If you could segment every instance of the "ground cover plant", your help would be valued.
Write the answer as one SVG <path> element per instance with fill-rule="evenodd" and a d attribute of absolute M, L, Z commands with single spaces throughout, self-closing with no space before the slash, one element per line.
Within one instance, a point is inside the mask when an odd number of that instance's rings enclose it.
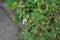
<path fill-rule="evenodd" d="M 21 25 L 19 26 L 19 28 L 18 27 L 17 40 L 60 40 L 60 8 L 59 9 L 60 5 L 59 4 L 60 4 L 60 0 L 57 1 L 57 0 L 12 0 L 12 1 L 11 0 L 8 2 L 8 1 L 6 1 L 6 4 L 8 7 L 9 8 L 13 10 L 15 10 L 15 14 L 13 18 L 13 20 L 18 24 L 21 23 Z M 10 2 L 11 1 L 11 2 Z"/>

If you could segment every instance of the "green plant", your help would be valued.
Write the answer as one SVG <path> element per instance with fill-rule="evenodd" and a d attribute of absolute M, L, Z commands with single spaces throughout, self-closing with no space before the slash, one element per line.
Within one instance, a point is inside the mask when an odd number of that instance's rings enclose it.
<path fill-rule="evenodd" d="M 21 0 L 19 1 L 19 3 L 17 4 L 17 7 L 15 8 L 16 10 L 15 16 L 13 18 L 14 21 L 17 23 L 22 23 L 23 26 L 20 25 L 18 31 L 19 30 L 17 34 L 17 38 L 18 40 L 60 40 L 59 38 L 60 38 L 60 15 L 57 16 L 54 16 L 57 15 L 58 13 L 55 12 L 59 12 L 59 5 L 56 5 L 60 3 L 57 3 L 58 1 L 57 0 L 23 0 L 23 1 Z M 15 1 L 16 2 L 16 1 Z M 59 1 L 60 2 L 60 1 Z M 14 7 L 14 6 L 13 7 Z"/>
<path fill-rule="evenodd" d="M 12 10 L 14 9 L 15 10 L 18 6 L 18 2 L 15 0 L 5 0 L 5 3 L 8 8 Z"/>

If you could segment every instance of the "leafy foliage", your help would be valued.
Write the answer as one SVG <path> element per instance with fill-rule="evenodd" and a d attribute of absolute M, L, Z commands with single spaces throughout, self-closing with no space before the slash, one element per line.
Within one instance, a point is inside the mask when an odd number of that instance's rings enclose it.
<path fill-rule="evenodd" d="M 6 0 L 5 2 L 6 6 L 10 9 L 16 9 L 18 5 L 19 4 L 15 1 L 17 0 Z"/>
<path fill-rule="evenodd" d="M 24 18 L 25 19 L 27 20 L 27 23 L 23 25 L 24 24 L 22 24 L 24 27 L 17 29 L 19 30 L 17 34 L 17 38 L 20 40 L 60 40 L 60 16 L 59 12 L 60 14 L 59 9 L 59 5 L 56 4 L 60 4 L 56 2 L 60 2 L 60 1 L 54 0 L 22 0 L 24 1 L 20 0 L 17 4 L 17 1 L 11 3 L 14 5 L 10 6 L 13 8 L 11 9 L 16 9 L 16 12 L 14 17 L 13 18 L 16 23 L 22 23 Z M 9 2 L 8 6 L 10 4 Z M 20 25 L 20 27 L 21 27 L 21 26 Z"/>

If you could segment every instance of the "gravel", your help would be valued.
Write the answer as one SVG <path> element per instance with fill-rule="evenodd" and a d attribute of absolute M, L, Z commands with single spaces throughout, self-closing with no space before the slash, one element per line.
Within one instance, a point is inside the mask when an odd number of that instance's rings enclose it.
<path fill-rule="evenodd" d="M 15 26 L 5 14 L 7 14 L 2 10 L 4 9 L 0 8 L 0 40 L 16 40 L 16 36 L 17 30 Z"/>

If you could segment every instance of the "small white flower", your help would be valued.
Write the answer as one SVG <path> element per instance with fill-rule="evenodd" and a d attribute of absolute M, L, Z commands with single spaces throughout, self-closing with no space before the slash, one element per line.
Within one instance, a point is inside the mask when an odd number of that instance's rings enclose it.
<path fill-rule="evenodd" d="M 23 20 L 23 23 L 21 24 L 26 25 L 27 23 L 27 19 L 25 17 Z"/>

